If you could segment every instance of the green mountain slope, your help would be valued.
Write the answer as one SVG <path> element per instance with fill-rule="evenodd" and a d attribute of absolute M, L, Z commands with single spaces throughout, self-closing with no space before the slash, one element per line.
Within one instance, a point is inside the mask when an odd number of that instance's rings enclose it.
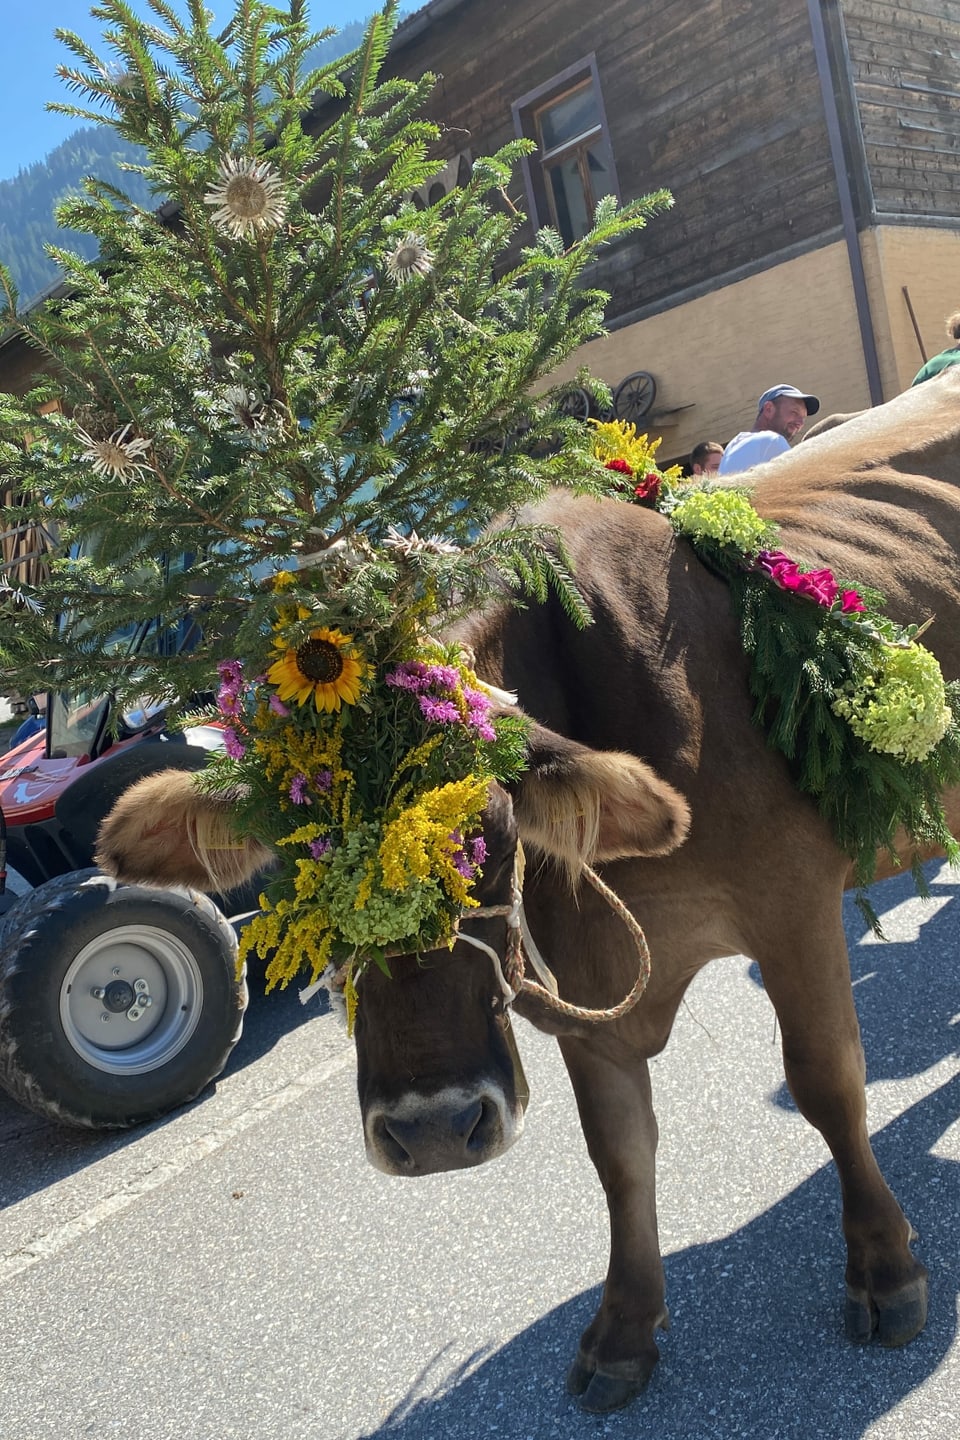
<path fill-rule="evenodd" d="M 124 170 L 122 165 L 139 162 L 142 152 L 119 138 L 111 127 L 91 125 L 79 128 L 41 161 L 21 170 L 16 177 L 0 182 L 0 261 L 8 267 L 19 292 L 21 307 L 28 307 L 43 291 L 57 283 L 60 277 L 56 264 L 45 252 L 45 246 L 52 243 L 92 258 L 97 248 L 92 237 L 56 227 L 54 208 L 69 194 L 79 192 L 84 176 L 94 176 L 122 189 L 139 205 L 158 204 L 139 175 Z M 355 48 L 362 39 L 365 23 L 353 22 L 315 48 L 310 57 L 312 66 L 324 65 Z"/>

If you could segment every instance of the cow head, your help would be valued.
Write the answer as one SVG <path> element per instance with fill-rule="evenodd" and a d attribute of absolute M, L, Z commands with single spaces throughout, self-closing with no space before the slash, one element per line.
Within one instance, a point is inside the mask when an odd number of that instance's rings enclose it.
<path fill-rule="evenodd" d="M 632 754 L 593 751 L 537 726 L 531 726 L 527 769 L 509 792 L 492 785 L 482 823 L 487 855 L 475 893 L 481 908 L 500 912 L 488 915 L 465 913 L 461 928 L 477 944 L 459 938 L 452 948 L 391 959 L 389 978 L 372 964 L 361 974 L 356 1029 L 359 1092 L 368 1158 L 378 1168 L 393 1175 L 417 1175 L 475 1165 L 504 1153 L 521 1133 L 525 1097 L 507 1009 L 510 998 L 502 971 L 508 928 L 502 911 L 510 905 L 518 840 L 567 871 L 573 884 L 582 862 L 669 853 L 683 841 L 690 816 L 683 798 Z M 225 799 L 200 793 L 189 773 L 169 771 L 147 777 L 125 794 L 101 827 L 97 863 L 121 881 L 186 885 L 216 891 L 251 877 L 270 856 L 256 841 L 237 846 L 225 824 Z"/>

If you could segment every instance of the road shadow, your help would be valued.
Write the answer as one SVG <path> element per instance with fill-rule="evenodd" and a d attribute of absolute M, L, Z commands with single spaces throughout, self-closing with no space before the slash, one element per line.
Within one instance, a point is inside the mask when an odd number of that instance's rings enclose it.
<path fill-rule="evenodd" d="M 888 939 L 879 940 L 871 934 L 850 893 L 844 899 L 844 919 L 853 988 L 865 1052 L 867 1083 L 922 1074 L 944 1059 L 960 1055 L 960 970 L 957 960 L 960 942 L 960 871 L 951 870 L 941 862 L 933 862 L 925 868 L 931 894 L 929 903 L 919 901 L 909 873 L 872 887 L 871 898 Z M 770 1099 L 782 1109 L 797 1109 L 784 1081 Z M 751 964 L 748 971 L 751 980 L 762 989 L 759 966 Z M 907 918 L 899 909 L 912 901 Z"/>
<path fill-rule="evenodd" d="M 580 1333 L 600 1302 L 600 1287 L 586 1291 L 547 1314 L 494 1353 L 478 1354 L 451 1375 L 441 1353 L 382 1425 L 355 1440 L 466 1440 L 495 1433 L 499 1440 L 651 1435 L 660 1440 L 725 1440 L 733 1436 L 755 1440 L 854 1440 L 934 1374 L 956 1338 L 960 1261 L 952 1222 L 960 1207 L 960 1165 L 929 1153 L 960 1108 L 960 1077 L 955 1077 L 898 1117 L 874 1138 L 880 1163 L 921 1235 L 918 1251 L 932 1272 L 931 1305 L 926 1331 L 903 1350 L 850 1346 L 842 1335 L 844 1254 L 840 1235 L 838 1184 L 831 1162 L 774 1206 L 728 1237 L 678 1251 L 664 1259 L 673 1327 L 661 1340 L 661 1362 L 647 1391 L 629 1409 L 600 1419 L 584 1415 L 564 1393 L 563 1377 Z"/>
<path fill-rule="evenodd" d="M 331 1015 L 326 993 L 322 991 L 303 1006 L 299 999 L 299 984 L 265 995 L 263 965 L 256 965 L 247 973 L 250 998 L 242 1034 L 224 1070 L 190 1105 L 173 1111 L 158 1122 L 124 1131 L 82 1131 L 58 1125 L 29 1111 L 0 1090 L 0 1211 L 70 1176 L 171 1123 L 190 1109 L 203 1104 L 215 1094 L 218 1083 L 262 1058 L 291 1030 L 307 1023 L 318 1023 L 318 1051 L 322 1045 L 322 1027 L 341 1025 L 338 1017 Z"/>

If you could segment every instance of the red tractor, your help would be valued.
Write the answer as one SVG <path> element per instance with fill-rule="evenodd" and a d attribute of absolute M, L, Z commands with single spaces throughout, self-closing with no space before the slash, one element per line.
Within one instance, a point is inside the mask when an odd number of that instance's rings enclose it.
<path fill-rule="evenodd" d="M 220 741 L 217 726 L 201 724 L 177 734 L 166 730 L 162 708 L 116 713 L 112 699 L 49 695 L 45 728 L 0 757 L 0 1085 L 22 1104 L 55 1122 L 86 1128 L 121 1128 L 152 1120 L 194 1097 L 221 1072 L 241 1031 L 247 1000 L 245 977 L 238 971 L 236 933 L 228 915 L 252 910 L 257 902 L 249 891 L 213 900 L 192 892 L 115 884 L 92 866 L 98 825 L 119 795 L 141 776 L 164 767 L 198 769 Z M 4 886 L 7 863 L 22 879 L 19 896 Z"/>

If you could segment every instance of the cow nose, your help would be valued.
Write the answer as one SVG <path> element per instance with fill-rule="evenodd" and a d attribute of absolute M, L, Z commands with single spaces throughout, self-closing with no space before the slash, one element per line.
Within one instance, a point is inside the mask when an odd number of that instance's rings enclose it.
<path fill-rule="evenodd" d="M 369 1118 L 367 1130 L 370 1160 L 380 1169 L 392 1174 L 413 1176 L 471 1167 L 502 1153 L 515 1136 L 506 1137 L 506 1132 L 514 1127 L 505 1125 L 502 1104 L 497 1097 L 482 1093 L 468 1098 L 425 1097 L 412 1107 L 408 1101 L 396 1110 L 383 1109 Z"/>

